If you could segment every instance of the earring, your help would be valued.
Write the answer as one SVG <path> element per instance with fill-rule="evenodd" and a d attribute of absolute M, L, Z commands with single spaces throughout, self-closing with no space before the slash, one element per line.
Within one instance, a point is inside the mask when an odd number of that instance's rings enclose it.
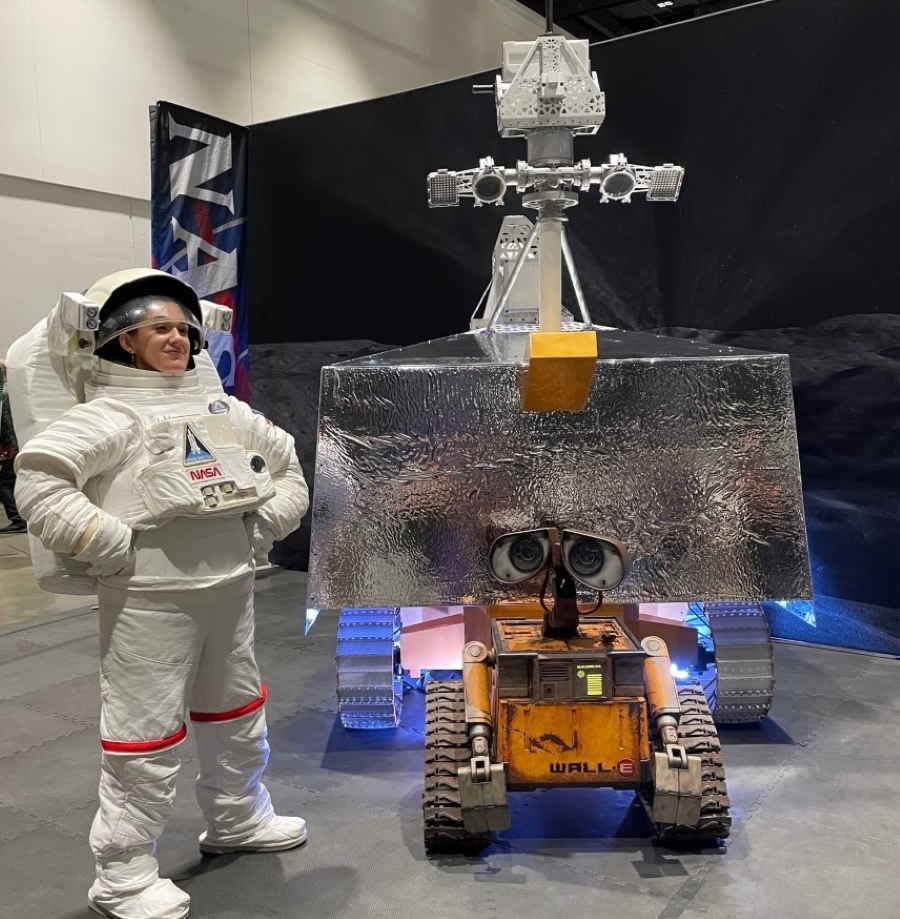
<path fill-rule="evenodd" d="M 130 356 L 129 360 L 129 364 L 132 368 L 133 367 L 135 366 L 136 358 L 135 352 L 129 352 Z"/>

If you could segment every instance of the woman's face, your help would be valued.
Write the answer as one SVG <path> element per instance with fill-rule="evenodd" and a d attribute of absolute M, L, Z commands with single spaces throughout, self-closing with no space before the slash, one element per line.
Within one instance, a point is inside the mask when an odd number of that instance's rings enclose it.
<path fill-rule="evenodd" d="M 125 350 L 134 356 L 134 365 L 137 369 L 157 371 L 169 375 L 181 375 L 186 371 L 190 356 L 191 345 L 188 333 L 188 324 L 184 321 L 182 308 L 175 302 L 162 300 L 154 304 L 154 321 L 122 334 L 119 341 Z"/>

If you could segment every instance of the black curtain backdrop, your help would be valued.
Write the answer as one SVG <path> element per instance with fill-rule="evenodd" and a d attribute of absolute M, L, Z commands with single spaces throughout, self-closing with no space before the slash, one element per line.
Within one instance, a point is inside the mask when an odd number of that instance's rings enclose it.
<path fill-rule="evenodd" d="M 675 162 L 687 170 L 678 203 L 601 204 L 592 192 L 570 214 L 568 232 L 593 319 L 603 324 L 718 340 L 791 354 L 816 600 L 817 626 L 774 610 L 775 629 L 786 636 L 900 654 L 900 567 L 895 560 L 900 539 L 900 257 L 900 115 L 900 70 L 895 63 L 900 37 L 900 5 L 876 0 L 776 0 L 592 47 L 592 62 L 606 95 L 607 117 L 597 136 L 575 139 L 576 157 L 599 163 L 620 152 L 639 165 Z M 251 127 L 250 272 L 252 366 L 255 401 L 270 399 L 272 416 L 294 427 L 310 475 L 315 433 L 307 429 L 315 412 L 292 405 L 284 390 L 291 373 L 314 375 L 328 356 L 462 332 L 490 277 L 490 254 L 504 213 L 523 213 L 518 195 L 509 191 L 505 208 L 428 209 L 425 177 L 436 168 L 467 169 L 487 154 L 508 167 L 524 154 L 524 141 L 499 138 L 492 96 L 472 96 L 472 83 L 493 83 L 495 71 L 415 91 Z M 304 567 L 308 533 L 281 549 L 283 563 Z M 308 381 L 294 402 L 312 399 Z"/>

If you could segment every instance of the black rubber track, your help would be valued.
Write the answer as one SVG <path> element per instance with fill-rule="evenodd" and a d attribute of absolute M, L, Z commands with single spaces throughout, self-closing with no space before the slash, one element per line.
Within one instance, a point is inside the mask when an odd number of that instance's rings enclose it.
<path fill-rule="evenodd" d="M 699 683 L 689 683 L 678 686 L 681 714 L 678 730 L 679 740 L 688 754 L 702 756 L 702 782 L 701 815 L 696 827 L 659 825 L 655 824 L 657 835 L 665 841 L 674 843 L 711 842 L 728 837 L 731 825 L 730 806 L 721 754 L 721 745 L 713 718 Z M 642 802 L 649 813 L 652 802 L 642 796 Z"/>
<path fill-rule="evenodd" d="M 465 718 L 464 685 L 458 681 L 433 681 L 426 685 L 425 783 L 423 797 L 424 839 L 426 850 L 431 853 L 447 853 L 476 854 L 491 843 L 491 834 L 466 832 L 462 817 L 457 769 L 472 758 Z"/>

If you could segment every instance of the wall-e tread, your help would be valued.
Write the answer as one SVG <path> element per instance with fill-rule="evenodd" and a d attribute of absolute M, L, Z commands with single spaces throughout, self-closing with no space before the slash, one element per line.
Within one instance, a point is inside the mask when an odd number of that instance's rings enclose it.
<path fill-rule="evenodd" d="M 465 829 L 460 800 L 458 768 L 468 763 L 472 754 L 465 717 L 465 687 L 460 681 L 432 681 L 426 687 L 425 783 L 423 794 L 424 840 L 427 852 L 475 854 L 491 843 L 491 833 L 471 833 Z"/>
<path fill-rule="evenodd" d="M 701 687 L 697 682 L 679 686 L 678 690 L 681 712 L 678 728 L 678 737 L 687 754 L 702 756 L 702 789 L 700 819 L 695 827 L 654 825 L 658 836 L 665 841 L 679 843 L 710 841 L 727 838 L 731 827 L 730 805 L 721 754 L 721 745 L 712 715 Z M 639 797 L 648 815 L 652 813 L 652 802 L 648 796 L 640 793 Z"/>

